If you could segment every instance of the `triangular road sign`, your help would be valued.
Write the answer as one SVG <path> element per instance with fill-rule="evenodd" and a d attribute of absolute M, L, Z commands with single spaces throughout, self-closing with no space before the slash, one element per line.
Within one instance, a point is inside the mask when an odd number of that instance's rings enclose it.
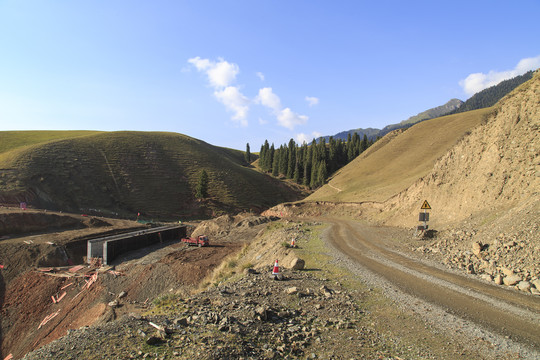
<path fill-rule="evenodd" d="M 423 205 L 422 203 L 421 209 L 431 209 L 431 208 L 428 202 L 426 201 L 428 200 L 424 200 Z"/>

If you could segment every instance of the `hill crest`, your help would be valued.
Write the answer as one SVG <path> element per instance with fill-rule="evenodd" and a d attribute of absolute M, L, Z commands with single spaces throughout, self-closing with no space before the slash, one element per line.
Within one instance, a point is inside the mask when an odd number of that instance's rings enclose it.
<path fill-rule="evenodd" d="M 127 132 L 101 132 L 66 138 L 54 133 L 51 141 L 37 141 L 27 146 L 17 145 L 0 153 L 0 168 L 3 169 L 0 180 L 0 202 L 5 203 L 23 201 L 35 206 L 50 209 L 111 215 L 132 216 L 140 212 L 146 217 L 176 218 L 205 217 L 225 212 L 260 211 L 279 202 L 299 199 L 301 192 L 257 171 L 245 164 L 243 152 L 214 146 L 182 134 L 158 132 Z M 209 197 L 200 201 L 194 196 L 199 174 L 204 168 L 209 175 Z M 18 134 L 0 134 L 5 137 L 14 137 Z M 39 137 L 45 135 L 39 132 L 31 132 Z M 33 134 L 23 133 L 27 137 Z"/>

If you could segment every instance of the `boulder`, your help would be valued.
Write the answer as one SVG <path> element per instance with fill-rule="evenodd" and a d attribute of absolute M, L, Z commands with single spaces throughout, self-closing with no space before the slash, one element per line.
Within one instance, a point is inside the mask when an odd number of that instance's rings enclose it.
<path fill-rule="evenodd" d="M 288 287 L 290 288 L 286 289 L 286 293 L 290 295 L 292 295 L 298 293 L 298 288 L 296 287 Z"/>
<path fill-rule="evenodd" d="M 304 260 L 299 258 L 295 258 L 291 263 L 291 268 L 295 270 L 303 270 L 305 266 L 305 262 Z"/>
<path fill-rule="evenodd" d="M 493 279 L 494 278 L 490 275 L 486 273 L 485 273 L 481 275 L 481 278 L 487 281 L 492 281 Z"/>
<path fill-rule="evenodd" d="M 504 267 L 502 267 L 501 270 L 504 275 L 508 277 L 508 276 L 512 276 L 514 274 L 514 270 Z"/>
<path fill-rule="evenodd" d="M 517 284 L 518 283 L 522 280 L 520 276 L 516 274 L 512 274 L 514 275 L 507 276 L 503 278 L 503 283 L 508 286 L 512 286 Z"/>
<path fill-rule="evenodd" d="M 472 251 L 475 256 L 480 257 L 481 252 L 483 248 L 483 245 L 479 242 L 473 242 L 472 245 Z"/>
<path fill-rule="evenodd" d="M 495 276 L 494 281 L 497 285 L 502 285 L 503 283 L 503 279 L 501 275 L 499 274 Z"/>
<path fill-rule="evenodd" d="M 525 292 L 530 292 L 531 286 L 530 282 L 526 281 L 520 281 L 517 286 L 518 286 L 518 289 Z"/>

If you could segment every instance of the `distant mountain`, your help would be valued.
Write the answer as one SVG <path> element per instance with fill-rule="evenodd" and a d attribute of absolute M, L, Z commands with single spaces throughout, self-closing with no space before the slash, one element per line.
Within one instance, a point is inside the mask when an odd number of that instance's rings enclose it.
<path fill-rule="evenodd" d="M 377 136 L 383 136 L 392 131 L 397 129 L 409 127 L 413 125 L 422 121 L 431 119 L 446 115 L 458 109 L 463 105 L 463 101 L 456 99 L 452 99 L 443 105 L 433 108 L 429 109 L 407 119 L 397 124 L 392 124 L 387 126 L 381 130 Z"/>
<path fill-rule="evenodd" d="M 352 135 L 357 132 L 361 139 L 367 134 L 368 139 L 373 140 L 379 136 L 381 137 L 390 132 L 397 129 L 409 127 L 419 122 L 442 116 L 447 114 L 459 108 L 463 103 L 463 101 L 456 99 L 452 99 L 443 105 L 429 109 L 396 124 L 389 125 L 382 129 L 370 128 L 364 129 L 360 128 L 341 132 L 333 136 L 334 139 L 339 139 L 346 140 L 349 134 Z M 330 136 L 324 136 L 327 142 Z"/>
<path fill-rule="evenodd" d="M 483 90 L 475 94 L 465 102 L 458 99 L 452 99 L 445 104 L 422 112 L 399 123 L 386 126 L 382 130 L 371 128 L 364 129 L 360 128 L 341 132 L 333 136 L 336 139 L 346 140 L 349 134 L 353 135 L 356 132 L 362 139 L 365 134 L 371 140 L 381 137 L 394 130 L 403 128 L 407 128 L 419 122 L 443 116 L 490 107 L 494 105 L 501 99 L 523 83 L 529 80 L 533 77 L 533 70 L 522 75 L 503 81 L 498 84 Z M 323 138 L 327 141 L 331 136 L 324 136 Z"/>
<path fill-rule="evenodd" d="M 373 128 L 361 129 L 363 128 L 359 128 L 357 129 L 353 129 L 346 131 L 341 132 L 337 134 L 333 135 L 333 138 L 337 140 L 338 139 L 347 140 L 349 133 L 351 136 L 355 133 L 357 133 L 361 140 L 366 134 L 369 140 L 370 139 L 376 139 L 376 138 L 381 130 L 379 129 Z M 330 137 L 331 136 L 325 136 L 324 139 L 325 139 L 327 143 Z"/>
<path fill-rule="evenodd" d="M 533 77 L 533 70 L 526 73 L 508 80 L 503 81 L 498 84 L 483 90 L 475 94 L 470 98 L 461 106 L 453 111 L 452 113 L 458 113 L 473 110 L 484 108 L 492 106 L 505 96 L 508 94 L 521 84 L 529 80 Z"/>

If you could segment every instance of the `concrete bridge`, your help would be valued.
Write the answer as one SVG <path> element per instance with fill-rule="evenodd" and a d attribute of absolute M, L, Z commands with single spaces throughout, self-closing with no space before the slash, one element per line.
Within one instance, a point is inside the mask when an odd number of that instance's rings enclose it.
<path fill-rule="evenodd" d="M 186 226 L 182 225 L 171 225 L 126 233 L 93 239 L 87 242 L 87 262 L 90 263 L 93 258 L 101 258 L 102 264 L 107 265 L 113 260 L 121 254 L 162 242 L 174 240 L 179 240 L 186 235 Z"/>

